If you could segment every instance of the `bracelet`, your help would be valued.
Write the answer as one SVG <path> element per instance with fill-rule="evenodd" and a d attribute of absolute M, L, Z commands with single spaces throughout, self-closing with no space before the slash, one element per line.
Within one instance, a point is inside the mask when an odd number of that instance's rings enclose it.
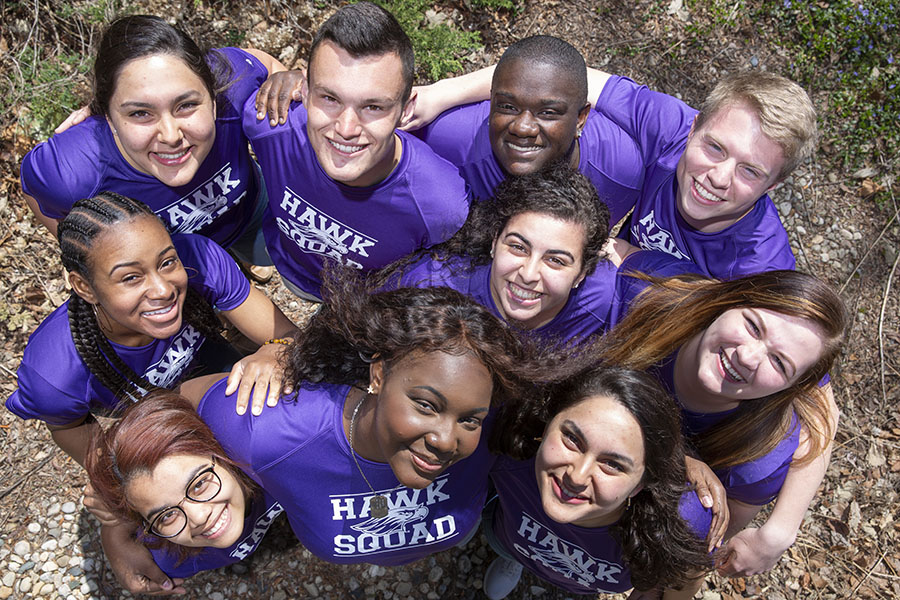
<path fill-rule="evenodd" d="M 289 345 L 294 341 L 286 338 L 272 338 L 264 343 L 263 345 L 276 344 Z"/>

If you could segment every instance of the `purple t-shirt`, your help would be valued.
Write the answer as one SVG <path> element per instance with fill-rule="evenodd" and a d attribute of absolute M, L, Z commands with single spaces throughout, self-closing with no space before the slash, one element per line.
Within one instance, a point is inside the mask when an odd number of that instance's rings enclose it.
<path fill-rule="evenodd" d="M 494 513 L 493 532 L 504 548 L 530 571 L 542 579 L 570 592 L 585 594 L 625 592 L 631 588 L 630 571 L 623 559 L 621 546 L 612 533 L 612 526 L 590 528 L 556 522 L 544 512 L 535 475 L 535 458 L 521 462 L 500 456 L 491 472 L 491 478 L 496 488 L 500 505 Z M 700 539 L 706 538 L 711 524 L 712 512 L 701 505 L 695 493 L 688 491 L 681 496 L 678 513 Z"/>
<path fill-rule="evenodd" d="M 796 414 L 793 414 L 791 424 L 783 439 L 766 455 L 745 463 L 714 469 L 715 473 L 725 487 L 728 497 L 748 504 L 760 506 L 768 503 L 775 499 L 783 485 L 795 453 L 799 445 L 800 427 Z M 674 367 L 675 361 L 673 357 L 651 371 L 676 400 L 681 408 L 682 422 L 682 431 L 688 441 L 712 427 L 733 413 L 736 409 L 713 413 L 700 413 L 683 407 L 674 392 Z"/>
<path fill-rule="evenodd" d="M 383 565 L 397 565 L 411 562 L 456 545 L 478 524 L 487 491 L 488 473 L 494 460 L 487 450 L 488 430 L 483 431 L 478 448 L 471 456 L 453 465 L 425 488 L 417 490 L 401 486 L 387 463 L 372 462 L 358 455 L 358 469 L 343 429 L 342 410 L 350 386 L 326 384 L 306 384 L 291 396 L 282 398 L 276 407 L 266 408 L 259 417 L 235 414 L 233 397 L 226 397 L 224 378 L 207 392 L 198 410 L 232 458 L 250 467 L 249 474 L 282 505 L 296 536 L 308 550 L 323 560 L 334 563 L 371 563 Z M 376 492 L 387 497 L 389 509 L 388 516 L 379 519 L 369 516 L 368 499 L 372 494 L 359 469 L 363 471 Z"/>
<path fill-rule="evenodd" d="M 637 200 L 644 176 L 642 159 L 635 141 L 617 125 L 602 113 L 591 111 L 579 139 L 579 171 L 591 180 L 600 197 L 610 208 L 610 226 L 614 225 L 630 211 Z M 478 103 L 460 106 L 444 112 L 426 127 L 413 133 L 429 144 L 438 154 L 456 165 L 472 189 L 474 199 L 486 199 L 492 197 L 495 188 L 507 175 L 493 154 L 489 134 L 490 100 Z"/>
<path fill-rule="evenodd" d="M 154 177 L 136 170 L 120 153 L 104 116 L 94 116 L 36 146 L 22 159 L 21 178 L 23 191 L 36 199 L 43 214 L 54 219 L 63 219 L 77 200 L 91 197 L 102 191 L 112 191 L 144 202 L 165 222 L 171 233 L 201 233 L 227 248 L 241 236 L 256 209 L 259 192 L 259 183 L 241 126 L 241 109 L 245 100 L 253 95 L 268 73 L 260 61 L 249 53 L 236 48 L 219 49 L 234 70 L 231 85 L 216 98 L 217 110 L 215 142 L 191 182 L 183 186 L 169 187 Z"/>
<path fill-rule="evenodd" d="M 455 167 L 437 155 L 420 140 L 402 131 L 396 131 L 403 145 L 400 162 L 386 179 L 374 186 L 352 187 L 332 180 L 321 167 L 307 135 L 307 111 L 301 103 L 292 104 L 286 124 L 271 128 L 267 120 L 257 121 L 255 104 L 252 97 L 245 104 L 243 117 L 244 129 L 258 157 L 270 198 L 263 227 L 268 251 L 279 273 L 305 292 L 318 296 L 321 283 L 320 273 L 326 258 L 363 270 L 380 268 L 414 251 L 447 240 L 463 225 L 468 213 L 468 188 Z"/>
<path fill-rule="evenodd" d="M 630 229 L 621 236 L 642 248 L 659 250 L 696 263 L 707 275 L 721 279 L 731 279 L 750 274 L 780 269 L 794 269 L 795 263 L 788 237 L 769 195 L 763 195 L 746 215 L 730 226 L 718 232 L 704 233 L 693 228 L 682 218 L 677 208 L 677 164 L 685 149 L 689 131 L 697 112 L 676 98 L 650 90 L 624 77 L 612 76 L 606 84 L 597 102 L 597 108 L 621 127 L 638 143 L 646 170 L 642 191 L 630 219 Z"/>
<path fill-rule="evenodd" d="M 622 318 L 630 301 L 647 283 L 630 276 L 629 273 L 637 271 L 660 277 L 670 276 L 697 271 L 697 267 L 691 263 L 674 258 L 668 254 L 652 251 L 639 251 L 629 256 L 618 269 L 608 260 L 601 260 L 592 274 L 584 279 L 580 286 L 572 290 L 564 307 L 550 322 L 534 330 L 534 334 L 544 339 L 566 342 L 577 338 L 584 339 L 595 333 L 604 333 Z M 492 298 L 490 288 L 490 264 L 472 266 L 468 259 L 460 257 L 441 262 L 426 256 L 406 269 L 400 279 L 400 285 L 414 287 L 447 286 L 469 296 L 502 318 Z"/>
<path fill-rule="evenodd" d="M 185 578 L 190 577 L 202 571 L 219 568 L 243 560 L 255 551 L 273 522 L 283 509 L 271 496 L 264 492 L 251 503 L 244 520 L 243 534 L 236 543 L 226 548 L 205 547 L 198 553 L 179 563 L 177 554 L 161 549 L 150 549 L 151 555 L 162 571 L 172 578 Z"/>
<path fill-rule="evenodd" d="M 17 372 L 19 388 L 6 400 L 6 407 L 21 418 L 36 418 L 53 425 L 63 425 L 75 422 L 93 411 L 106 412 L 119 406 L 119 398 L 92 374 L 76 350 L 69 325 L 67 301 L 47 317 L 31 335 Z M 199 235 L 177 234 L 172 236 L 173 244 L 189 275 L 188 284 L 217 309 L 224 311 L 234 309 L 245 301 L 250 290 L 248 281 L 228 254 L 212 241 Z M 116 353 L 134 371 L 158 387 L 169 388 L 179 380 L 191 364 L 205 337 L 185 320 L 178 332 L 170 338 L 155 340 L 145 346 L 131 347 L 110 342 Z"/>

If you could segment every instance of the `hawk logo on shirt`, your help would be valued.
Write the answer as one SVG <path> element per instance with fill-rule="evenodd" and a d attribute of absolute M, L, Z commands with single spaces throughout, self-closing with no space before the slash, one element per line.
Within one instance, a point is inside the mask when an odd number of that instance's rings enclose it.
<path fill-rule="evenodd" d="M 254 552 L 257 547 L 278 515 L 283 512 L 283 508 L 279 503 L 275 502 L 254 522 L 252 531 L 241 540 L 230 553 L 231 557 L 242 560 Z"/>
<path fill-rule="evenodd" d="M 402 547 L 425 546 L 437 543 L 458 534 L 455 517 L 451 514 L 429 519 L 431 513 L 442 514 L 441 510 L 432 511 L 429 507 L 450 500 L 451 496 L 442 490 L 448 482 L 449 475 L 444 474 L 436 479 L 424 489 L 413 489 L 401 486 L 375 492 L 387 498 L 388 514 L 381 518 L 372 518 L 369 513 L 369 499 L 373 493 L 342 494 L 330 496 L 333 521 L 359 521 L 349 525 L 350 534 L 345 527 L 341 533 L 333 537 L 333 556 L 360 555 L 370 555 L 394 551 Z"/>
<path fill-rule="evenodd" d="M 370 257 L 368 250 L 377 244 L 377 240 L 343 224 L 310 204 L 290 189 L 286 187 L 279 207 L 291 218 L 276 217 L 276 222 L 282 234 L 292 241 L 299 249 L 305 253 L 318 255 L 332 259 L 344 265 L 362 269 L 364 265 L 364 260 Z"/>
<path fill-rule="evenodd" d="M 169 224 L 170 233 L 193 233 L 212 223 L 215 219 L 240 202 L 246 194 L 246 190 L 241 191 L 239 195 L 228 197 L 232 192 L 240 187 L 241 179 L 231 179 L 232 166 L 227 162 L 217 173 L 190 193 L 174 203 L 156 212 Z"/>
<path fill-rule="evenodd" d="M 524 543 L 513 543 L 514 548 L 528 560 L 540 564 L 581 585 L 594 591 L 612 593 L 616 590 L 605 590 L 602 583 L 620 584 L 623 567 L 594 557 L 577 545 L 562 539 L 542 524 L 523 512 L 517 533 Z"/>
<path fill-rule="evenodd" d="M 638 244 L 641 248 L 649 250 L 659 250 L 683 260 L 691 260 L 690 257 L 679 249 L 671 232 L 661 227 L 656 223 L 654 212 L 652 209 L 648 214 L 643 217 L 633 225 L 631 231 L 632 237 Z"/>
<path fill-rule="evenodd" d="M 170 388 L 182 375 L 184 371 L 191 363 L 195 354 L 205 339 L 191 324 L 185 324 L 183 328 L 173 337 L 169 346 L 159 361 L 147 368 L 144 373 L 144 377 L 153 385 L 162 388 Z"/>

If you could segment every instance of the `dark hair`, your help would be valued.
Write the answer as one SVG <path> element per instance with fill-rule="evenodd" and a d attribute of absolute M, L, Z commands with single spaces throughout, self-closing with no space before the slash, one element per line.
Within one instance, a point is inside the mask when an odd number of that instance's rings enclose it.
<path fill-rule="evenodd" d="M 516 41 L 506 49 L 497 64 L 493 77 L 494 83 L 505 65 L 516 60 L 520 60 L 551 65 L 570 76 L 572 80 L 572 93 L 576 94 L 579 100 L 586 102 L 588 94 L 587 71 L 585 60 L 580 52 L 573 46 L 567 42 L 557 37 L 545 35 L 535 35 Z"/>
<path fill-rule="evenodd" d="M 93 72 L 93 98 L 90 105 L 92 114 L 109 115 L 109 102 L 114 92 L 119 75 L 126 64 L 135 59 L 158 54 L 171 55 L 180 59 L 201 79 L 211 98 L 215 98 L 231 75 L 228 61 L 215 52 L 203 52 L 191 38 L 182 31 L 170 25 L 163 18 L 147 15 L 132 15 L 117 19 L 111 23 L 102 36 L 97 52 Z M 216 73 L 209 67 L 208 58 L 216 66 Z"/>
<path fill-rule="evenodd" d="M 68 272 L 75 272 L 88 281 L 92 281 L 91 249 L 96 238 L 117 224 L 144 218 L 152 219 L 164 228 L 164 224 L 145 204 L 113 192 L 102 192 L 95 197 L 77 201 L 68 214 L 59 224 L 57 233 L 63 265 Z M 68 303 L 68 316 L 72 338 L 79 355 L 90 371 L 102 384 L 116 395 L 137 400 L 156 387 L 145 378 L 135 373 L 117 354 L 100 328 L 93 306 L 77 294 L 73 288 Z M 188 285 L 183 311 L 184 319 L 207 337 L 214 339 L 219 337 L 221 325 L 207 301 Z"/>
<path fill-rule="evenodd" d="M 385 286 L 402 273 L 404 269 L 423 255 L 430 255 L 434 260 L 449 261 L 458 257 L 470 258 L 465 268 L 471 270 L 477 266 L 491 263 L 493 244 L 511 218 L 522 213 L 532 212 L 551 216 L 583 227 L 585 238 L 582 250 L 582 274 L 591 275 L 600 259 L 606 258 L 603 248 L 608 238 L 609 224 L 609 208 L 599 198 L 595 188 L 587 177 L 560 160 L 537 172 L 518 176 L 509 176 L 498 185 L 491 199 L 474 203 L 463 227 L 450 239 L 429 249 L 425 249 L 397 261 L 374 276 Z"/>
<path fill-rule="evenodd" d="M 740 464 L 765 455 L 781 441 L 789 428 L 794 413 L 808 430 L 811 448 L 802 461 L 818 456 L 832 437 L 828 403 L 817 384 L 828 372 L 841 350 L 847 326 L 846 308 L 839 295 L 825 283 L 810 275 L 794 271 L 781 270 L 761 273 L 727 281 L 688 276 L 659 279 L 642 276 L 653 283 L 638 295 L 627 317 L 605 336 L 601 356 L 605 362 L 640 369 L 647 368 L 669 357 L 692 338 L 702 332 L 727 310 L 745 307 L 760 308 L 808 320 L 822 331 L 823 354 L 792 386 L 763 398 L 741 402 L 737 410 L 692 441 L 704 461 L 714 468 Z"/>
<path fill-rule="evenodd" d="M 679 515 L 679 501 L 687 488 L 685 464 L 680 418 L 674 403 L 653 376 L 643 372 L 611 367 L 598 367 L 584 372 L 550 389 L 548 399 L 511 410 L 502 408 L 491 439 L 492 450 L 523 460 L 535 456 L 546 427 L 557 414 L 587 400 L 600 396 L 611 398 L 623 406 L 635 418 L 642 432 L 644 451 L 643 489 L 633 497 L 630 506 L 612 529 L 622 547 L 624 560 L 630 570 L 632 583 L 636 589 L 645 590 L 655 587 L 679 587 L 691 580 L 700 571 L 708 569 L 711 563 L 704 542 Z"/>
<path fill-rule="evenodd" d="M 330 41 L 356 58 L 396 53 L 401 61 L 404 87 L 400 103 L 405 104 L 409 98 L 415 73 L 415 58 L 411 41 L 393 15 L 383 8 L 370 2 L 363 1 L 355 4 L 344 6 L 335 13 L 319 28 L 314 37 L 308 55 L 309 78 L 312 77 L 312 66 L 315 53 L 321 43 L 325 41 Z"/>
<path fill-rule="evenodd" d="M 168 457 L 180 455 L 215 457 L 216 463 L 229 471 L 235 478 L 248 501 L 260 490 L 234 461 L 228 457 L 210 429 L 187 400 L 174 392 L 162 390 L 150 394 L 140 402 L 129 406 L 109 428 L 90 439 L 85 459 L 85 466 L 93 488 L 114 515 L 124 520 L 141 523 L 143 518 L 129 502 L 126 492 L 127 485 L 135 476 L 149 475 L 159 462 Z M 147 546 L 175 551 L 181 560 L 202 549 L 189 548 L 147 534 L 143 540 Z"/>
<path fill-rule="evenodd" d="M 566 348 L 552 348 L 534 340 L 520 338 L 487 309 L 468 297 L 450 288 L 402 288 L 369 294 L 363 279 L 352 269 L 329 266 L 326 270 L 323 291 L 324 303 L 288 350 L 285 377 L 297 387 L 304 382 L 316 383 L 321 382 L 352 384 L 368 380 L 370 363 L 376 358 L 384 360 L 386 369 L 413 353 L 446 352 L 456 354 L 473 353 L 491 373 L 494 384 L 493 402 L 518 401 L 536 392 L 533 382 L 549 382 L 561 380 L 580 369 L 579 362 L 591 360 L 588 352 L 573 353 Z"/>

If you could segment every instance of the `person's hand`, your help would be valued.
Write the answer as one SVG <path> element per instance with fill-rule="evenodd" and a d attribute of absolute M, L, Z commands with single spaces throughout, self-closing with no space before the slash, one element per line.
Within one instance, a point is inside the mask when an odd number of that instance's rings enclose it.
<path fill-rule="evenodd" d="M 662 597 L 662 591 L 659 589 L 654 588 L 654 589 L 642 591 L 635 589 L 634 588 L 626 600 L 660 600 Z"/>
<path fill-rule="evenodd" d="M 271 343 L 262 346 L 258 351 L 235 364 L 228 378 L 225 394 L 230 395 L 237 391 L 236 412 L 241 415 L 245 413 L 252 393 L 251 411 L 253 415 L 260 415 L 264 405 L 271 407 L 276 406 L 281 395 L 291 393 L 293 386 L 283 381 L 283 369 L 279 359 L 287 347 L 283 344 Z"/>
<path fill-rule="evenodd" d="M 601 259 L 606 258 L 617 267 L 621 267 L 627 257 L 641 249 L 631 244 L 626 240 L 615 237 L 609 237 L 601 252 Z"/>
<path fill-rule="evenodd" d="M 106 556 L 115 575 L 121 586 L 133 594 L 166 595 L 187 593 L 181 585 L 184 580 L 180 578 L 170 579 L 157 565 L 146 547 L 133 538 L 134 525 L 124 523 L 117 526 L 102 526 L 101 531 L 101 542 Z"/>
<path fill-rule="evenodd" d="M 109 509 L 105 503 L 96 493 L 89 482 L 83 490 L 84 497 L 83 502 L 84 507 L 100 521 L 101 525 L 108 526 L 114 526 L 122 523 L 118 517 L 113 513 Z"/>
<path fill-rule="evenodd" d="M 411 93 L 410 101 L 414 103 L 413 110 L 407 117 L 401 120 L 399 128 L 406 131 L 413 131 L 424 127 L 429 124 L 443 112 L 452 105 L 448 106 L 444 98 L 434 90 L 433 84 L 426 86 L 414 86 Z"/>
<path fill-rule="evenodd" d="M 720 546 L 729 523 L 729 511 L 726 492 L 720 481 L 706 463 L 688 456 L 685 457 L 687 477 L 694 488 L 700 501 L 703 506 L 712 510 L 713 515 L 708 538 L 708 550 L 711 551 Z"/>
<path fill-rule="evenodd" d="M 82 122 L 92 114 L 89 106 L 84 106 L 71 112 L 67 118 L 59 125 L 55 128 L 54 133 L 59 134 L 76 125 Z"/>
<path fill-rule="evenodd" d="M 747 577 L 768 571 L 776 564 L 786 549 L 785 545 L 767 536 L 763 528 L 748 527 L 736 534 L 726 543 L 723 553 L 724 558 L 717 567 L 719 574 L 728 577 Z"/>
<path fill-rule="evenodd" d="M 257 120 L 262 120 L 268 112 L 270 126 L 285 124 L 291 102 L 301 100 L 301 89 L 305 76 L 305 72 L 300 70 L 291 70 L 289 71 L 281 71 L 271 74 L 261 86 L 256 95 L 255 106 L 257 113 Z"/>

